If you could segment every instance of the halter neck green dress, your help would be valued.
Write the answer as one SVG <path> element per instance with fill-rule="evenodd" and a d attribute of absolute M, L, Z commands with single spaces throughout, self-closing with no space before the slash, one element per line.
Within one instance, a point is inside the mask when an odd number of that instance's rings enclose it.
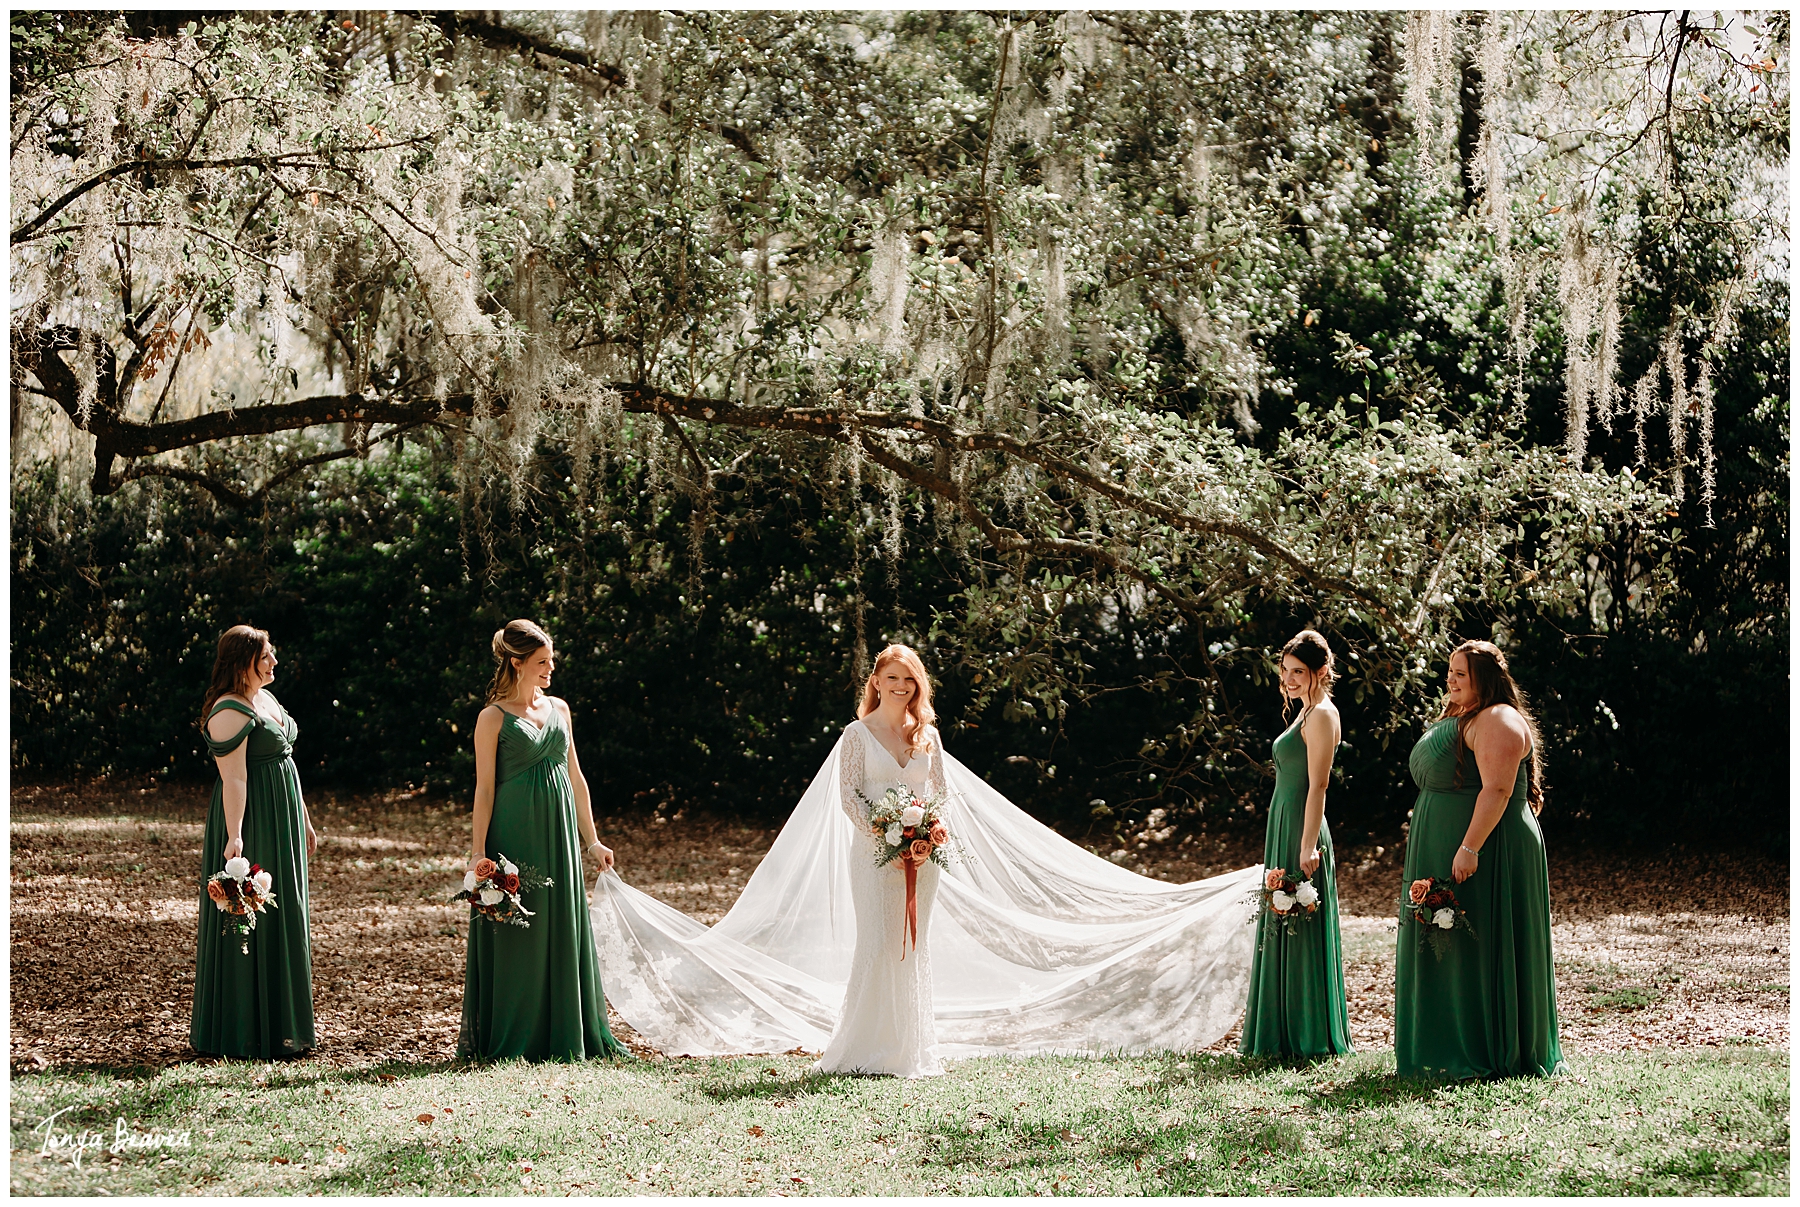
<path fill-rule="evenodd" d="M 1453 889 L 1475 932 L 1455 931 L 1441 962 L 1425 944 L 1418 925 L 1403 915 L 1399 926 L 1394 1011 L 1397 1073 L 1440 1080 L 1565 1073 L 1560 1049 L 1551 944 L 1547 863 L 1541 830 L 1527 803 L 1528 770 L 1522 762 L 1511 797 L 1500 820 L 1479 851 L 1477 872 Z M 1446 718 L 1429 729 L 1410 753 L 1410 770 L 1420 790 L 1411 820 L 1401 893 L 1416 879 L 1451 876 L 1452 861 L 1465 836 L 1482 782 L 1473 752 L 1466 753 L 1462 787 L 1457 785 L 1456 718 Z"/>
<path fill-rule="evenodd" d="M 1351 1052 L 1343 969 L 1333 849 L 1328 825 L 1322 817 L 1318 838 L 1321 864 L 1310 879 L 1320 894 L 1317 912 L 1298 919 L 1291 935 L 1268 910 L 1259 911 L 1248 1002 L 1240 1047 L 1243 1054 L 1310 1057 Z M 1307 752 L 1301 729 L 1304 717 L 1275 739 L 1272 750 L 1276 773 L 1265 844 L 1264 866 L 1284 868 L 1299 878 L 1300 847 L 1309 787 Z"/>
<path fill-rule="evenodd" d="M 222 780 L 215 781 L 203 838 L 195 985 L 190 1028 L 190 1045 L 199 1053 L 261 1059 L 292 1056 L 315 1046 L 311 983 L 307 859 L 301 790 L 291 752 L 299 728 L 282 708 L 280 722 L 269 721 L 244 704 L 225 699 L 206 718 L 228 709 L 250 718 L 242 730 L 221 743 L 202 731 L 212 755 L 223 758 L 245 744 L 247 797 L 241 831 L 244 857 L 272 875 L 275 906 L 260 914 L 244 955 L 240 938 L 224 930 L 227 916 L 216 908 L 205 891 L 205 882 L 224 869 L 223 849 L 227 840 Z"/>
<path fill-rule="evenodd" d="M 575 804 L 567 768 L 568 734 L 557 710 L 542 729 L 504 709 L 496 753 L 494 806 L 484 845 L 487 857 L 538 869 L 554 883 L 520 895 L 523 906 L 534 914 L 526 928 L 488 922 L 471 912 L 467 945 L 463 1015 L 457 1055 L 473 1059 L 571 1060 L 629 1055 L 609 1031 L 585 888 Z"/>

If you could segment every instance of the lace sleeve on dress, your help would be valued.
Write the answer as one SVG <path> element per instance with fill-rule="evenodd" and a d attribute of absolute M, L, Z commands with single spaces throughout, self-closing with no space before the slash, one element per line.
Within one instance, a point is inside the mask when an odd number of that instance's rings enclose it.
<path fill-rule="evenodd" d="M 929 736 L 930 742 L 927 766 L 926 795 L 932 798 L 941 798 L 945 792 L 946 787 L 941 736 L 934 726 Z"/>
<path fill-rule="evenodd" d="M 865 752 L 861 737 L 854 722 L 844 733 L 839 754 L 839 785 L 840 807 L 860 831 L 867 823 L 867 810 L 859 795 L 865 776 Z"/>

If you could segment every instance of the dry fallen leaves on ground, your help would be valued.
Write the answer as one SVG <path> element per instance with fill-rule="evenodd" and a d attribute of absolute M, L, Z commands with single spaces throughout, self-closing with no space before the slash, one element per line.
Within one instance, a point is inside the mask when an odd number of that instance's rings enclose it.
<path fill-rule="evenodd" d="M 53 1067 L 162 1065 L 197 1058 L 187 1043 L 205 789 L 183 785 L 143 789 L 100 783 L 15 787 L 12 799 L 12 1067 L 16 1073 Z M 1565 1053 L 1726 1044 L 1788 1046 L 1788 867 L 1774 858 L 1695 852 L 1621 858 L 1558 849 L 1549 824 L 1559 997 Z M 346 797 L 315 791 L 310 802 L 324 840 L 313 866 L 311 905 L 317 1052 L 305 1060 L 345 1066 L 451 1059 L 459 1027 L 466 911 L 446 899 L 460 884 L 468 839 L 468 816 L 459 805 L 402 795 Z M 723 917 L 775 837 L 776 829 L 678 813 L 603 819 L 602 836 L 617 850 L 621 874 L 636 886 L 707 923 Z M 1374 847 L 1340 853 L 1340 898 L 1353 1040 L 1364 1049 L 1391 1046 L 1394 916 L 1400 881 L 1400 851 Z M 1201 836 L 1134 855 L 1130 867 L 1161 878 L 1188 880 L 1259 862 L 1261 844 L 1247 836 Z M 639 1055 L 661 1058 L 614 1014 L 611 1025 Z M 1235 1047 L 1235 1032 L 1215 1047 Z"/>

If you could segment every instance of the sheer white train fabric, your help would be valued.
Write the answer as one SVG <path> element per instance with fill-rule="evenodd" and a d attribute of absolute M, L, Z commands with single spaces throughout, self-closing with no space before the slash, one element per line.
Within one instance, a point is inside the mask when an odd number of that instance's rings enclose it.
<path fill-rule="evenodd" d="M 1251 898 L 1261 875 L 1256 866 L 1182 885 L 1160 882 L 1129 872 L 1073 844 L 1018 808 L 946 753 L 944 816 L 968 856 L 941 872 L 929 938 L 938 1054 L 949 1058 L 995 1054 L 1187 1051 L 1207 1047 L 1231 1029 L 1246 1003 L 1254 936 Z M 727 916 L 709 928 L 605 872 L 596 881 L 591 914 L 608 1002 L 647 1041 L 668 1055 L 704 1056 L 824 1049 L 842 1006 L 856 937 L 849 863 L 874 857 L 873 845 L 842 812 L 836 799 L 841 738 Z"/>

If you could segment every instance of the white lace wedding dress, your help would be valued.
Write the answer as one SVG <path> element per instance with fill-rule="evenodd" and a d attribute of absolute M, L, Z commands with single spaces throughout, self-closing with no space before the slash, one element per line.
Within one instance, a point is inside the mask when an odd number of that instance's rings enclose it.
<path fill-rule="evenodd" d="M 936 1053 L 929 938 L 931 916 L 939 878 L 939 867 L 927 861 L 916 874 L 916 947 L 906 926 L 904 869 L 899 859 L 877 868 L 878 842 L 868 830 L 867 805 L 899 783 L 925 798 L 943 792 L 941 747 L 934 727 L 929 733 L 927 751 L 914 755 L 903 768 L 860 719 L 847 727 L 839 743 L 838 803 L 860 837 L 854 845 L 865 857 L 850 861 L 849 876 L 857 932 L 842 1011 L 818 1067 L 828 1073 L 883 1073 L 906 1077 L 930 1076 L 943 1072 Z M 946 808 L 944 818 L 954 832 L 955 821 Z"/>
<path fill-rule="evenodd" d="M 832 1065 L 908 1073 L 929 1071 L 938 1059 L 992 1054 L 1190 1051 L 1207 1047 L 1227 1033 L 1245 1007 L 1254 937 L 1251 901 L 1261 873 L 1255 866 L 1186 884 L 1165 883 L 1134 874 L 1075 845 L 1023 812 L 941 748 L 904 770 L 856 723 L 846 729 L 729 913 L 710 928 L 628 885 L 613 871 L 598 876 L 590 912 L 609 1004 L 647 1041 L 667 1054 L 699 1056 L 828 1050 Z M 914 786 L 941 784 L 947 821 L 967 856 L 941 871 L 927 864 L 919 880 L 919 947 L 899 960 L 902 870 L 875 872 L 867 828 L 845 809 L 844 784 L 910 774 L 926 777 Z M 879 902 L 880 920 L 866 943 L 861 935 L 867 896 Z"/>

